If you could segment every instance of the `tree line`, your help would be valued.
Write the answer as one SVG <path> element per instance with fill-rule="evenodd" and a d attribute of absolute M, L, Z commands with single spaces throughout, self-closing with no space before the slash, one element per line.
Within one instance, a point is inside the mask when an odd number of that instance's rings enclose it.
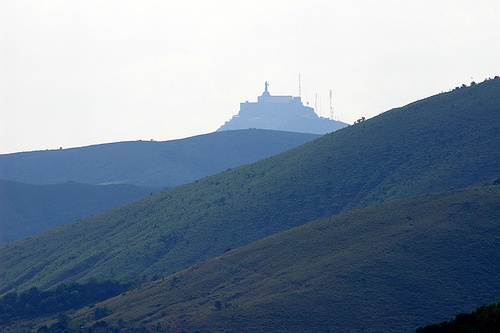
<path fill-rule="evenodd" d="M 485 306 L 481 306 L 471 313 L 461 313 L 456 315 L 455 319 L 436 324 L 428 325 L 424 327 L 419 327 L 416 331 L 416 333 L 454 333 L 458 332 L 479 333 L 489 333 L 500 332 L 500 303 L 496 303 Z"/>
<path fill-rule="evenodd" d="M 43 291 L 35 287 L 22 292 L 11 292 L 0 298 L 0 324 L 6 325 L 13 320 L 32 318 L 43 315 L 48 315 L 73 309 L 77 309 L 91 304 L 103 301 L 107 299 L 118 295 L 128 290 L 132 287 L 132 283 L 121 283 L 116 281 L 110 280 L 99 282 L 95 279 L 91 279 L 86 283 L 82 284 L 78 283 L 62 284 L 54 289 Z"/>

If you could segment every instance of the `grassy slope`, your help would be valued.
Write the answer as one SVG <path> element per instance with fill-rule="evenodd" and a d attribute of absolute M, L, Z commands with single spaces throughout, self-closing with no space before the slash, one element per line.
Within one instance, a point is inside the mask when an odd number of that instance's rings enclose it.
<path fill-rule="evenodd" d="M 0 155 L 0 178 L 35 184 L 63 183 L 69 181 L 92 184 L 111 183 L 126 183 L 154 187 L 171 187 L 182 184 L 235 167 L 257 161 L 292 148 L 318 137 L 318 135 L 286 132 L 259 130 L 242 130 L 221 132 L 162 142 L 151 142 L 145 141 L 123 142 L 60 150 L 42 151 Z"/>
<path fill-rule="evenodd" d="M 312 220 L 357 207 L 401 197 L 460 188 L 498 177 L 500 168 L 499 135 L 500 79 L 445 94 L 438 95 L 386 113 L 357 125 L 338 131 L 279 155 L 248 166 L 238 168 L 154 195 L 143 200 L 72 225 L 0 248 L 0 294 L 12 288 L 49 287 L 62 281 L 84 280 L 90 277 L 126 279 L 170 273 L 219 254 L 229 248 L 234 248 Z"/>
<path fill-rule="evenodd" d="M 0 180 L 0 244 L 2 244 L 48 230 L 64 224 L 72 223 L 79 219 L 103 212 L 110 209 L 145 197 L 157 190 L 149 188 L 130 185 L 117 185 L 101 186 L 72 183 L 45 185 L 34 185 L 2 180 Z"/>
<path fill-rule="evenodd" d="M 147 327 L 154 331 L 158 324 L 168 332 L 401 332 L 411 332 L 423 324 L 447 319 L 456 313 L 467 311 L 499 299 L 500 245 L 500 186 L 480 186 L 463 190 L 404 199 L 376 205 L 310 223 L 250 244 L 98 305 L 108 307 L 112 316 L 102 319 L 115 326 L 120 318 L 127 327 Z M 92 309 L 84 309 L 74 316 L 74 325 L 92 325 Z M 221 309 L 217 310 L 215 304 L 220 301 Z"/>

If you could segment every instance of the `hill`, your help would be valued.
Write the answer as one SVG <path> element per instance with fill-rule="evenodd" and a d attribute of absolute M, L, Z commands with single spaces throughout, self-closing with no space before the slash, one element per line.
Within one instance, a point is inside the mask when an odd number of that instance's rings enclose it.
<path fill-rule="evenodd" d="M 93 214 L 97 214 L 145 197 L 158 190 L 150 188 L 123 184 L 119 185 L 90 185 L 71 182 L 72 183 L 45 185 L 33 185 L 3 180 L 0 179 L 0 244 L 2 244 L 19 239 L 57 227 L 64 224 L 72 223 L 79 219 L 85 218 Z"/>
<path fill-rule="evenodd" d="M 335 132 L 278 155 L 154 195 L 140 201 L 58 229 L 0 247 L 0 294 L 16 288 L 20 290 L 32 287 L 47 288 L 62 282 L 86 280 L 90 278 L 127 280 L 139 277 L 146 279 L 175 271 L 264 237 L 323 217 L 385 201 L 427 193 L 453 190 L 498 178 L 500 174 L 499 128 L 500 116 L 500 80 L 492 80 L 477 85 L 434 96 L 388 112 L 353 126 Z"/>
<path fill-rule="evenodd" d="M 498 225 L 500 218 L 500 185 L 475 187 L 457 191 L 422 196 L 375 205 L 314 222 L 280 233 L 232 251 L 99 304 L 91 308 L 86 308 L 72 315 L 72 327 L 92 327 L 98 321 L 107 325 L 110 330 L 117 327 L 156 332 L 414 332 L 419 325 L 449 318 L 452 314 L 473 309 L 479 305 L 498 300 L 500 287 L 498 276 L 500 269 L 500 231 Z M 105 315 L 95 318 L 96 309 L 106 309 Z"/>
<path fill-rule="evenodd" d="M 418 328 L 415 332 L 420 333 L 444 333 L 467 332 L 475 333 L 488 332 L 500 332 L 500 303 L 496 303 L 485 306 L 481 306 L 471 313 L 463 313 L 457 314 L 454 320 L 447 321 L 437 324 L 433 324 Z"/>
<path fill-rule="evenodd" d="M 0 178 L 32 184 L 45 184 L 64 183 L 68 181 L 91 184 L 125 183 L 151 187 L 171 187 L 186 183 L 232 168 L 257 161 L 282 152 L 314 139 L 320 135 L 263 130 L 243 130 L 220 133 L 214 133 L 163 142 L 142 141 L 111 143 L 78 148 L 18 153 L 0 155 Z"/>
<path fill-rule="evenodd" d="M 301 97 L 287 96 L 274 96 L 269 93 L 267 81 L 263 94 L 258 97 L 258 102 L 250 102 L 240 103 L 240 109 L 238 114 L 234 116 L 217 130 L 222 131 L 254 128 L 278 130 L 307 133 L 326 134 L 337 130 L 347 126 L 347 124 L 342 122 L 320 117 L 315 112 L 313 108 L 302 104 Z"/>

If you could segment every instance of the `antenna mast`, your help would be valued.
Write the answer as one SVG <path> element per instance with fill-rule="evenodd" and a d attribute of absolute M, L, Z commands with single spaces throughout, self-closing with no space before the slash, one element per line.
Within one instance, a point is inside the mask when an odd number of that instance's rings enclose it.
<path fill-rule="evenodd" d="M 330 119 L 333 120 L 334 120 L 334 114 L 332 104 L 332 90 L 329 91 L 330 103 Z"/>
<path fill-rule="evenodd" d="M 319 116 L 318 105 L 318 95 L 316 92 L 315 97 L 315 111 L 318 116 Z"/>
<path fill-rule="evenodd" d="M 299 97 L 301 97 L 301 85 L 300 72 L 299 75 L 298 81 L 299 85 Z"/>

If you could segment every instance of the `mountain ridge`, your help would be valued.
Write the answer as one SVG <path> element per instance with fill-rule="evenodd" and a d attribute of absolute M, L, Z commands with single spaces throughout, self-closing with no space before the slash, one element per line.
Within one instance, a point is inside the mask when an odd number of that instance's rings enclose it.
<path fill-rule="evenodd" d="M 132 202 L 160 190 L 165 184 L 176 185 L 198 179 L 243 164 L 247 164 L 278 153 L 319 137 L 319 135 L 265 130 L 241 130 L 224 133 L 214 133 L 177 140 L 162 142 L 122 142 L 67 149 L 9 154 L 0 156 L 0 174 L 18 180 L 0 181 L 0 244 L 12 241 L 54 228 Z M 138 185 L 127 185 L 127 183 L 145 183 L 155 187 L 146 187 Z M 31 184 L 19 182 L 19 179 L 32 182 Z"/>
<path fill-rule="evenodd" d="M 199 135 L 187 138 L 160 142 L 152 141 L 136 141 L 109 143 L 75 148 L 44 151 L 26 152 L 0 155 L 0 178 L 32 184 L 43 184 L 64 183 L 68 181 L 91 184 L 118 184 L 125 183 L 142 186 L 165 188 L 176 186 L 235 167 L 277 154 L 319 137 L 317 134 L 298 133 L 266 130 L 239 130 Z"/>
<path fill-rule="evenodd" d="M 159 193 L 139 201 L 59 229 L 0 247 L 0 255 L 5 258 L 0 264 L 0 292 L 33 286 L 47 288 L 62 282 L 83 281 L 89 278 L 128 280 L 143 275 L 146 279 L 161 274 L 167 274 L 269 235 L 327 216 L 381 202 L 430 192 L 449 191 L 498 178 L 500 169 L 499 130 L 500 80 L 492 80 L 475 86 L 428 98 L 319 138 L 281 154 Z"/>

